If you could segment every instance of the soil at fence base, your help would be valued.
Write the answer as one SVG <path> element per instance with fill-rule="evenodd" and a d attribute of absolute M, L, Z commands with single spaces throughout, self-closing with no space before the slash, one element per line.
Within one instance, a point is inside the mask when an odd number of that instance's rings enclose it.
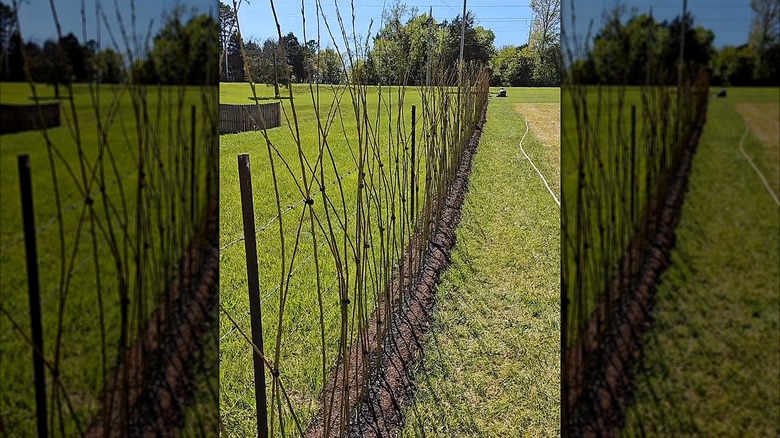
<path fill-rule="evenodd" d="M 379 353 L 376 340 L 384 318 L 384 301 L 380 302 L 369 320 L 366 332 L 352 344 L 348 353 L 349 379 L 346 394 L 333 388 L 342 388 L 343 363 L 339 363 L 331 373 L 323 390 L 319 410 L 305 432 L 306 438 L 333 437 L 340 436 L 341 413 L 338 408 L 346 397 L 349 408 L 349 423 L 346 428 L 346 436 L 358 437 L 393 436 L 403 424 L 403 408 L 411 402 L 415 388 L 411 365 L 421 357 L 423 337 L 430 325 L 435 299 L 436 287 L 442 273 L 449 267 L 451 251 L 455 244 L 455 231 L 461 219 L 461 209 L 467 190 L 473 160 L 486 118 L 487 104 L 483 109 L 475 131 L 465 148 L 451 189 L 447 194 L 440 218 L 436 224 L 421 266 L 417 266 L 419 261 L 406 259 L 401 269 L 396 272 L 389 292 L 392 312 L 391 326 L 383 338 L 384 349 Z M 420 241 L 414 240 L 409 244 L 415 250 L 420 248 Z M 325 405 L 334 407 L 331 412 L 324 412 Z M 381 353 L 381 359 L 378 369 L 375 365 Z M 414 272 L 420 272 L 419 278 L 413 278 Z M 326 414 L 328 418 L 326 429 L 325 418 Z"/>
<path fill-rule="evenodd" d="M 635 237 L 620 264 L 626 281 L 613 281 L 607 294 L 589 320 L 584 332 L 566 352 L 566 378 L 568 386 L 567 402 L 571 415 L 564 427 L 564 436 L 580 437 L 615 436 L 623 421 L 623 412 L 633 395 L 631 368 L 641 356 L 642 337 L 649 329 L 652 322 L 652 311 L 655 301 L 656 285 L 661 275 L 670 263 L 670 255 L 675 243 L 675 229 L 680 219 L 693 159 L 706 117 L 706 105 L 690 141 L 684 150 L 673 182 L 662 207 L 658 222 L 648 243 L 643 243 L 639 236 Z M 592 365 L 583 382 L 577 372 L 590 364 Z M 641 266 L 631 266 L 638 260 L 642 261 Z M 599 341 L 600 334 L 605 336 Z M 605 323 L 608 328 L 603 330 Z"/>
<path fill-rule="evenodd" d="M 183 425 L 186 406 L 192 402 L 193 370 L 198 368 L 192 364 L 205 359 L 201 347 L 209 331 L 214 327 L 218 282 L 218 218 L 217 202 L 212 202 L 208 209 L 204 229 L 194 236 L 179 263 L 179 273 L 168 287 L 169 302 L 163 301 L 149 318 L 149 322 L 135 343 L 126 351 L 124 360 L 116 369 L 103 391 L 100 410 L 87 431 L 86 437 L 106 437 L 143 436 L 166 437 L 179 436 L 178 429 Z M 216 436 L 218 420 L 213 418 Z"/>

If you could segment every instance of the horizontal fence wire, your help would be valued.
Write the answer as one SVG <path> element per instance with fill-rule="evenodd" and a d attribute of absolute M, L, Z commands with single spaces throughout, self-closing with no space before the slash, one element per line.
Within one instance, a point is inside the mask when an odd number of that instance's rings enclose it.
<path fill-rule="evenodd" d="M 302 261 L 297 265 L 291 269 L 287 276 L 288 279 L 293 277 L 296 272 L 312 261 L 314 252 L 312 252 Z M 276 287 L 261 298 L 261 304 L 262 304 L 280 290 L 280 285 L 277 285 Z M 220 341 L 225 339 L 236 330 L 234 326 L 226 333 L 220 337 Z M 246 312 L 236 324 L 240 324 L 250 316 L 250 312 Z M 318 251 L 325 247 L 330 242 L 326 239 L 323 239 L 323 242 L 317 248 Z M 349 217 L 354 218 L 357 214 L 357 210 Z"/>
<path fill-rule="evenodd" d="M 289 205 L 282 211 L 281 216 L 301 206 L 305 203 L 306 199 L 302 199 L 294 203 Z M 330 182 L 326 187 L 326 188 L 334 186 L 347 177 L 357 171 L 357 167 L 342 175 L 334 181 Z M 241 236 L 220 247 L 220 252 L 221 252 L 245 240 L 245 236 Z M 264 225 L 258 228 L 255 235 L 258 235 L 279 219 L 280 215 L 277 214 Z"/>
<path fill-rule="evenodd" d="M 37 236 L 44 232 L 56 222 L 60 218 L 74 209 L 78 206 L 87 203 L 86 199 L 79 198 L 62 208 L 62 215 L 56 214 L 49 218 L 44 224 L 36 228 L 36 235 Z M 11 239 L 0 248 L 0 252 L 4 251 L 24 241 L 24 237 L 23 233 L 19 233 L 15 238 Z M 126 177 L 138 173 L 135 169 L 125 173 L 118 178 L 113 180 L 111 184 L 107 188 L 115 185 L 119 185 Z"/>

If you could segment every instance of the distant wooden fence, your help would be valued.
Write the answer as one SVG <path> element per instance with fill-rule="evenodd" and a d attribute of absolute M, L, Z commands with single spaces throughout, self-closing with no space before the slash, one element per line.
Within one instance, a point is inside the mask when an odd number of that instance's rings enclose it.
<path fill-rule="evenodd" d="M 245 132 L 267 128 L 272 128 L 281 126 L 281 107 L 279 102 L 275 102 L 258 105 L 254 104 L 243 105 L 229 104 L 220 104 L 220 134 Z"/>
<path fill-rule="evenodd" d="M 0 105 L 0 134 L 10 133 L 56 127 L 61 126 L 60 113 L 60 103 L 49 103 L 47 104 L 21 104 L 17 105 L 9 104 L 4 104 Z"/>

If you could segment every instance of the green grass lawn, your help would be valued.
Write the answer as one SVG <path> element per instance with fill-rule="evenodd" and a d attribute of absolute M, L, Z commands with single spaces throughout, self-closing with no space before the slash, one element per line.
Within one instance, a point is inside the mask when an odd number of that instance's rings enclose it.
<path fill-rule="evenodd" d="M 148 87 L 145 100 L 135 102 L 148 110 L 148 123 L 138 124 L 131 94 L 126 87 L 105 85 L 91 90 L 87 84 L 73 85 L 73 102 L 61 100 L 61 126 L 47 130 L 54 155 L 53 176 L 44 135 L 38 130 L 0 136 L 0 268 L 0 300 L 5 311 L 20 325 L 21 331 L 15 330 L 6 314 L 0 315 L 0 411 L 5 429 L 29 437 L 35 432 L 33 381 L 31 358 L 29 312 L 17 164 L 17 154 L 29 154 L 31 158 L 41 287 L 45 358 L 54 362 L 57 334 L 61 336 L 60 378 L 83 430 L 89 424 L 98 407 L 98 394 L 117 360 L 120 335 L 119 277 L 130 287 L 129 342 L 160 298 L 159 292 L 168 280 L 162 270 L 184 237 L 172 237 L 172 232 L 183 227 L 170 217 L 189 205 L 189 195 L 174 187 L 181 174 L 184 145 L 189 143 L 191 105 L 199 106 L 199 119 L 203 121 L 202 90 L 196 88 Z M 139 138 L 146 138 L 146 159 L 155 166 L 145 165 L 151 192 L 146 199 L 159 201 L 141 216 L 149 228 L 143 257 L 148 257 L 145 280 L 138 280 L 132 254 L 136 254 L 138 216 L 136 191 L 139 163 Z M 3 82 L 0 103 L 32 103 L 30 85 Z M 93 235 L 84 199 L 85 186 L 96 203 L 97 224 Z M 76 434 L 75 422 L 60 396 L 66 435 Z M 125 263 L 120 275 L 111 251 L 114 243 Z M 53 87 L 37 85 L 38 97 L 53 97 Z M 158 220 L 171 230 L 165 235 L 158 231 Z M 198 148 L 204 149 L 203 131 L 198 131 Z M 63 278 L 70 282 L 67 294 L 60 284 Z M 62 209 L 61 228 L 58 224 L 58 201 Z M 67 88 L 61 87 L 62 96 L 69 96 Z M 201 193 L 205 180 L 199 175 Z M 52 393 L 51 378 L 46 391 Z M 60 308 L 62 329 L 58 330 Z M 93 239 L 97 239 L 97 249 L 93 250 Z M 93 168 L 99 160 L 105 165 Z M 49 413 L 58 409 L 49 405 Z"/>
<path fill-rule="evenodd" d="M 518 147 L 525 129 L 524 105 L 541 103 L 559 105 L 559 89 L 508 89 L 508 98 L 493 98 L 490 102 L 486 125 L 477 150 L 451 264 L 438 287 L 432 327 L 424 342 L 424 360 L 416 368 L 417 394 L 412 406 L 407 409 L 403 437 L 423 436 L 554 436 L 560 433 L 560 276 L 560 213 L 558 207 Z M 529 134 L 523 142 L 523 147 L 560 196 L 556 182 L 560 179 L 559 145 L 557 141 L 542 142 L 535 131 L 545 127 L 531 124 Z"/>
<path fill-rule="evenodd" d="M 670 268 L 662 275 L 658 290 L 654 324 L 647 338 L 645 358 L 636 381 L 636 403 L 629 408 L 623 436 L 777 436 L 780 423 L 780 349 L 778 342 L 780 323 L 780 216 L 776 205 L 753 170 L 737 148 L 745 127 L 736 106 L 767 103 L 777 106 L 780 99 L 780 89 L 731 89 L 727 99 L 711 99 L 706 124 L 694 162 Z M 778 125 L 774 125 L 774 144 L 761 143 L 752 133 L 745 140 L 745 149 L 776 191 L 780 181 L 776 166 Z"/>

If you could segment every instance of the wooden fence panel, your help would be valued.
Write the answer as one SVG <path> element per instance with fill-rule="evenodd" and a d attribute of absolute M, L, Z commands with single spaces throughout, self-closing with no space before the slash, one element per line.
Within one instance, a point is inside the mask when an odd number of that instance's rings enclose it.
<path fill-rule="evenodd" d="M 264 127 L 268 129 L 281 126 L 281 106 L 279 102 L 275 102 L 258 105 L 254 104 L 243 105 L 229 104 L 220 104 L 220 134 L 247 132 L 248 131 L 259 130 Z"/>
<path fill-rule="evenodd" d="M 60 103 L 36 104 L 0 104 L 0 134 L 19 132 L 23 131 L 57 127 L 61 125 L 60 112 Z"/>

